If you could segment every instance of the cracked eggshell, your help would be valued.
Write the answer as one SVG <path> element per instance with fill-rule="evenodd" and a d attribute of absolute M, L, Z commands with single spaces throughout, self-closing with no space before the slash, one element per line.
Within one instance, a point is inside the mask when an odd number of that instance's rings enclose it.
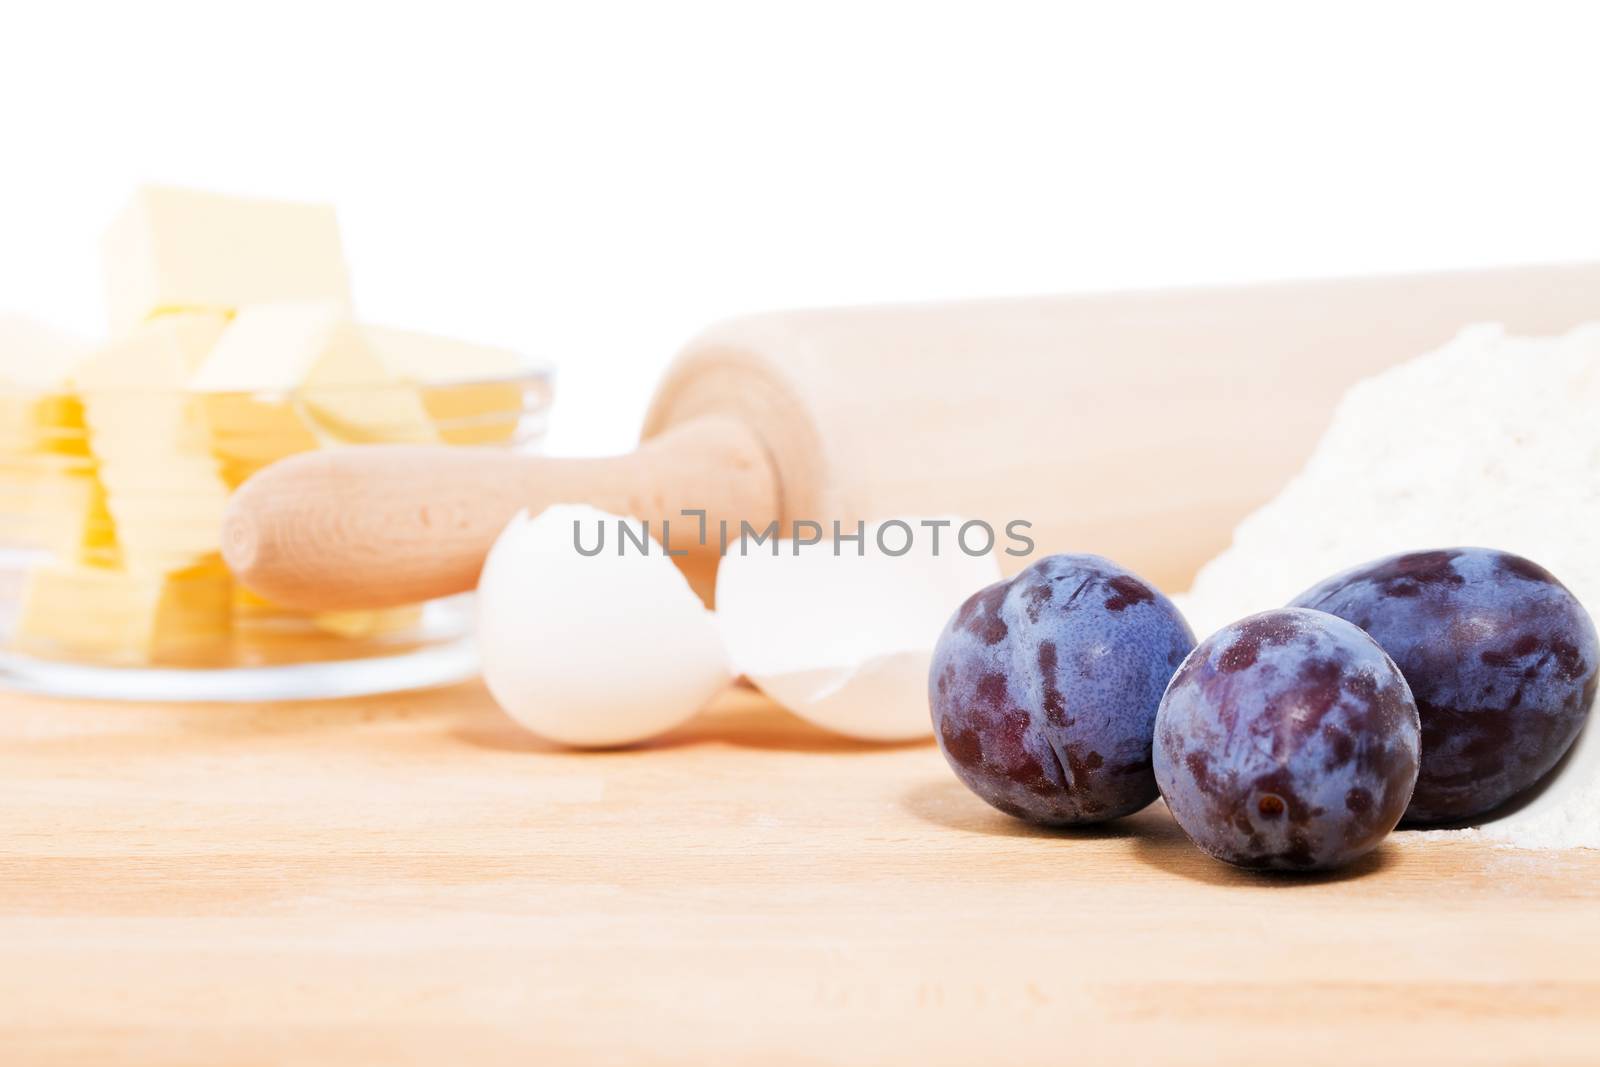
<path fill-rule="evenodd" d="M 547 739 L 576 747 L 616 746 L 651 738 L 687 720 L 732 680 L 713 618 L 656 541 L 645 555 L 631 545 L 619 556 L 618 520 L 638 527 L 638 520 L 624 519 L 588 506 L 551 506 L 535 519 L 521 512 L 500 535 L 487 558 L 477 591 L 478 634 L 485 680 L 494 698 L 515 721 Z M 594 545 L 598 524 L 605 526 L 605 549 L 595 556 L 580 555 L 574 543 L 574 523 L 579 524 L 585 548 Z"/>
<path fill-rule="evenodd" d="M 865 740 L 900 742 L 932 735 L 928 701 L 928 675 L 933 649 L 947 618 L 970 594 L 1002 577 L 995 555 L 967 556 L 954 542 L 960 519 L 940 531 L 938 555 L 932 551 L 931 531 L 909 518 L 903 519 L 917 534 L 905 556 L 888 556 L 877 549 L 877 524 L 868 524 L 863 556 L 847 543 L 835 557 L 830 537 L 796 551 L 792 540 L 757 546 L 730 546 L 719 567 L 716 590 L 717 620 L 733 667 L 786 709 L 830 731 Z M 891 548 L 904 540 L 890 536 Z"/>

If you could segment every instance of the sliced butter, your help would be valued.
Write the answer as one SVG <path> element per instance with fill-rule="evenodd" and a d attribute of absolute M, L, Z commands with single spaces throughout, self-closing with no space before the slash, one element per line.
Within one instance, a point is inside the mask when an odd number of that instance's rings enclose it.
<path fill-rule="evenodd" d="M 237 583 L 234 588 L 232 604 L 235 621 L 242 634 L 249 634 L 271 626 L 302 628 L 308 623 L 318 631 L 347 639 L 368 639 L 400 633 L 414 628 L 422 622 L 423 608 L 420 604 L 384 609 L 306 613 L 283 607 Z"/>
<path fill-rule="evenodd" d="M 212 436 L 212 446 L 228 486 L 236 487 L 259 469 L 279 459 L 320 446 L 319 436 L 292 395 L 346 316 L 343 307 L 335 301 L 269 303 L 244 307 L 232 320 L 188 383 L 189 390 L 200 395 Z"/>
<path fill-rule="evenodd" d="M 330 206 L 232 197 L 166 187 L 142 187 L 109 230 L 104 241 L 109 319 L 113 332 L 121 332 L 154 315 L 175 311 L 229 312 L 247 304 L 284 300 L 331 300 L 348 307 L 350 299 L 347 269 L 334 210 Z"/>
<path fill-rule="evenodd" d="M 254 396 L 261 405 L 283 403 L 309 434 L 322 443 L 431 443 L 439 440 L 415 385 L 390 373 L 339 305 L 330 302 L 287 301 L 243 307 L 189 383 L 198 394 Z M 289 425 L 289 415 L 278 415 L 284 426 Z"/>
<path fill-rule="evenodd" d="M 134 573 L 115 569 L 49 562 L 28 573 L 13 644 L 25 652 L 48 657 L 86 658 L 129 665 L 169 662 L 203 662 L 217 659 L 225 652 L 230 632 L 230 579 L 221 562 L 212 560 L 170 574 Z"/>
<path fill-rule="evenodd" d="M 90 350 L 89 344 L 21 316 L 0 316 L 0 544 L 46 550 L 70 560 L 109 563 L 115 561 L 115 544 L 102 490 L 89 452 L 82 403 L 72 390 L 71 378 Z"/>
<path fill-rule="evenodd" d="M 391 377 L 353 324 L 346 324 L 335 333 L 330 346 L 301 389 L 300 398 L 311 418 L 337 443 L 434 443 L 440 440 L 415 384 Z"/>
<path fill-rule="evenodd" d="M 107 509 L 103 488 L 89 460 L 38 454 L 32 457 L 8 457 L 0 461 L 0 546 L 20 547 L 46 551 L 59 558 L 75 562 L 115 565 L 119 558 L 112 520 Z"/>
<path fill-rule="evenodd" d="M 207 411 L 198 398 L 183 393 L 183 386 L 223 331 L 227 317 L 217 313 L 188 312 L 168 315 L 144 323 L 88 358 L 77 371 L 89 436 L 124 565 L 134 571 L 164 573 L 185 569 L 218 550 L 228 487 L 213 452 Z"/>
<path fill-rule="evenodd" d="M 359 333 L 387 371 L 397 379 L 417 383 L 423 404 L 441 440 L 451 444 L 487 444 L 504 442 L 514 436 L 524 405 L 524 385 L 514 379 L 528 371 L 526 362 L 511 350 L 463 342 L 426 333 L 362 325 Z"/>
<path fill-rule="evenodd" d="M 379 610 L 323 612 L 311 614 L 311 622 L 319 629 L 349 640 L 370 639 L 401 633 L 414 628 L 421 622 L 423 609 L 419 604 Z"/>
<path fill-rule="evenodd" d="M 44 325 L 20 316 L 0 316 L 0 453 L 48 452 L 77 455 L 88 454 L 83 439 L 82 409 L 71 389 L 72 374 L 91 349 L 86 342 L 57 332 Z"/>
<path fill-rule="evenodd" d="M 15 315 L 0 315 L 0 382 L 7 386 L 35 391 L 47 391 L 64 389 L 78 363 L 88 355 L 91 346 L 86 342 L 60 332 L 27 317 Z"/>
<path fill-rule="evenodd" d="M 211 436 L 211 446 L 224 481 L 231 488 L 235 488 L 260 469 L 287 456 L 317 448 L 320 442 L 313 428 L 302 414 L 298 405 L 283 398 L 266 395 L 224 393 L 200 395 L 199 401 L 204 409 Z"/>
<path fill-rule="evenodd" d="M 187 381 L 189 388 L 202 393 L 286 393 L 301 386 L 316 368 L 348 315 L 338 301 L 268 301 L 241 307 Z"/>

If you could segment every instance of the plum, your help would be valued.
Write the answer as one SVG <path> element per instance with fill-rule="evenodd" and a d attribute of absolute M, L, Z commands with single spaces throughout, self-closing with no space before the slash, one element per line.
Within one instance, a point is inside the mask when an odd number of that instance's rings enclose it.
<path fill-rule="evenodd" d="M 1169 678 L 1195 644 L 1192 632 L 1173 604 L 1150 585 L 1109 560 L 1093 555 L 1052 555 L 1039 560 L 1010 579 L 987 586 L 965 601 L 948 622 L 935 647 L 929 678 L 931 714 L 938 744 L 958 777 L 981 798 L 1008 815 L 1055 826 L 1101 822 L 1139 811 L 1158 795 L 1151 766 L 1151 740 L 1156 709 Z"/>
<path fill-rule="evenodd" d="M 1159 706 L 1154 745 L 1154 769 L 1164 799 L 1179 825 L 1199 848 L 1217 858 L 1247 868 L 1305 870 L 1328 869 L 1348 863 L 1373 849 L 1397 824 L 1409 800 L 1419 767 L 1420 727 L 1417 709 L 1402 673 L 1372 638 L 1343 619 L 1306 609 L 1280 609 L 1247 617 L 1204 640 L 1180 667 Z"/>
<path fill-rule="evenodd" d="M 1408 681 L 1420 710 L 1422 729 L 1421 772 L 1405 820 L 1420 824 L 1467 820 L 1493 811 L 1543 778 L 1572 744 L 1594 703 L 1600 648 L 1594 623 L 1575 597 L 1542 566 L 1508 552 L 1469 547 L 1404 554 L 1375 561 L 1334 576 L 1294 600 L 1293 604 L 1332 613 L 1364 629 L 1393 658 Z"/>

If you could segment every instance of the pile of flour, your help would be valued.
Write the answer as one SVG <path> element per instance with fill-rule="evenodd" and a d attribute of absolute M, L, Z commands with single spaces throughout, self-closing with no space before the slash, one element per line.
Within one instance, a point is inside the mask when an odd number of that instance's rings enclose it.
<path fill-rule="evenodd" d="M 1351 387 L 1304 470 L 1273 500 L 1239 524 L 1232 546 L 1204 567 L 1181 604 L 1197 633 L 1204 635 L 1246 614 L 1283 605 L 1323 578 L 1356 564 L 1396 552 L 1467 545 L 1504 549 L 1538 561 L 1563 581 L 1592 613 L 1600 618 L 1600 329 L 1597 322 L 1558 338 L 1512 338 L 1496 327 L 1472 327 L 1444 347 Z M 1600 847 L 1600 724 L 1590 724 L 1555 782 L 1525 808 L 1470 833 L 1524 848 Z"/>

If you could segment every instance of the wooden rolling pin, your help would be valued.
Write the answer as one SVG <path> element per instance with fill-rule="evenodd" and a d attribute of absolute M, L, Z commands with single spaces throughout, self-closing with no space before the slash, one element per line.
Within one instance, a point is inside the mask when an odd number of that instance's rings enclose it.
<path fill-rule="evenodd" d="M 1600 264 L 1204 289 L 775 313 L 734 320 L 712 328 L 688 345 L 660 384 L 635 453 L 604 459 L 564 459 L 439 447 L 369 446 L 295 456 L 259 473 L 237 492 L 225 521 L 224 556 L 244 584 L 279 603 L 309 609 L 378 608 L 469 590 L 493 539 L 516 510 L 576 501 L 674 526 L 674 538 L 693 525 L 679 509 L 705 509 L 711 522 L 820 521 L 954 513 L 991 522 L 1029 521 L 1038 552 L 1092 551 L 1111 556 L 1170 590 L 1185 588 L 1196 567 L 1225 545 L 1237 520 L 1274 494 L 1303 463 L 1343 390 L 1359 378 L 1435 347 L 1468 323 L 1499 320 L 1518 333 L 1553 333 L 1600 315 Z"/>

